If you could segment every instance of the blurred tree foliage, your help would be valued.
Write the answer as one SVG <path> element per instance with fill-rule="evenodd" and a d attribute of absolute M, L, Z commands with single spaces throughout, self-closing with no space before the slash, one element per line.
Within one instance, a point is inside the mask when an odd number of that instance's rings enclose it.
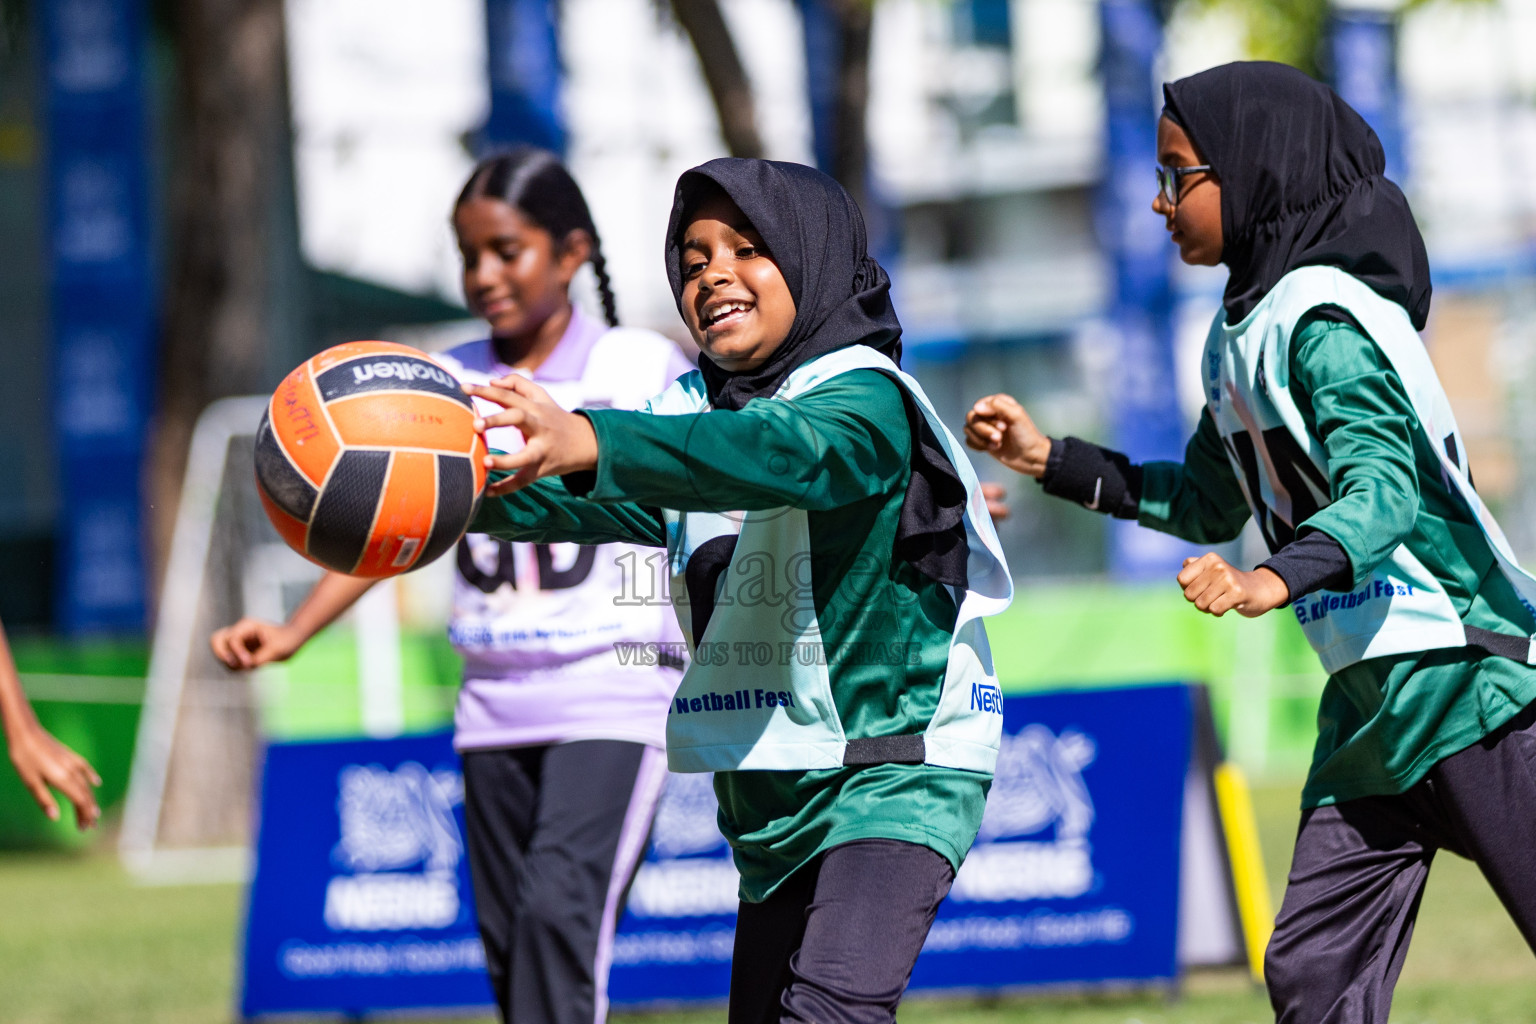
<path fill-rule="evenodd" d="M 869 91 L 869 58 L 875 0 L 800 0 L 800 8 L 817 7 L 834 22 L 837 41 L 836 91 L 832 130 L 832 167 L 825 168 L 867 210 L 868 144 L 865 130 Z M 740 157 L 759 157 L 766 155 L 756 123 L 751 85 L 740 57 L 740 48 L 730 33 L 717 0 L 657 0 L 659 6 L 664 1 L 673 18 L 689 37 L 698 56 L 729 154 Z"/>
<path fill-rule="evenodd" d="M 732 156 L 758 158 L 765 155 L 756 120 L 755 105 L 750 82 L 717 0 L 670 0 L 670 13 L 688 36 L 698 57 L 728 151 Z"/>
<path fill-rule="evenodd" d="M 283 0 L 162 0 L 155 11 L 170 27 L 176 58 L 174 128 L 168 189 L 170 206 L 155 442 L 149 476 L 157 566 L 163 569 L 193 426 L 205 406 L 217 398 L 256 391 L 262 384 L 270 333 L 269 274 L 273 261 L 271 200 L 289 151 Z"/>
<path fill-rule="evenodd" d="M 1322 47 L 1331 7 L 1330 0 L 1180 0 L 1175 6 L 1185 6 L 1198 10 L 1219 10 L 1235 14 L 1244 24 L 1247 55 L 1252 59 L 1271 60 L 1292 65 L 1316 77 L 1322 77 Z"/>
<path fill-rule="evenodd" d="M 1330 59 L 1325 45 L 1330 14 L 1334 4 L 1329 0 L 1172 0 L 1163 5 L 1166 11 L 1183 5 L 1198 10 L 1222 10 L 1236 15 L 1244 24 L 1247 55 L 1251 59 L 1270 60 L 1289 64 L 1323 80 L 1331 79 Z M 1498 0 L 1406 0 L 1398 9 L 1398 14 L 1432 3 L 1491 4 Z"/>
<path fill-rule="evenodd" d="M 28 27 L 29 0 L 0 0 L 0 62 L 9 62 L 21 46 L 23 34 Z"/>

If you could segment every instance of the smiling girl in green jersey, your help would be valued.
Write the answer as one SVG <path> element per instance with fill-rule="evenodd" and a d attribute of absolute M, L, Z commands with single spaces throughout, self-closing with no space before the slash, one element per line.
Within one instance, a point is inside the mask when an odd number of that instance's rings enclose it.
<path fill-rule="evenodd" d="M 1214 553 L 1187 560 L 1177 582 L 1201 612 L 1255 616 L 1288 605 L 1330 674 L 1318 714 L 1319 731 L 1287 890 L 1264 966 L 1272 1001 L 1281 1022 L 1386 1022 L 1431 859 L 1442 848 L 1475 859 L 1529 942 L 1536 944 L 1536 675 L 1531 665 L 1536 580 L 1521 571 L 1474 489 L 1454 417 L 1416 331 L 1424 326 L 1431 296 L 1427 255 L 1405 198 L 1383 175 L 1383 149 L 1364 121 L 1329 89 L 1282 65 L 1244 62 L 1215 69 L 1165 86 L 1166 107 L 1158 131 L 1161 190 L 1153 204 L 1187 263 L 1228 266 L 1229 281 L 1200 364 L 1206 405 L 1182 462 L 1131 463 L 1125 456 L 1073 438 L 1047 439 L 1013 398 L 998 394 L 977 402 L 967 423 L 968 442 L 1042 482 L 1046 491 L 1199 543 L 1229 542 L 1253 516 L 1273 554 L 1252 572 L 1239 570 Z"/>
<path fill-rule="evenodd" d="M 683 320 L 704 354 L 699 367 L 640 412 L 563 412 L 526 381 L 510 378 L 468 391 L 507 408 L 484 423 L 517 425 L 529 439 L 521 452 L 491 457 L 495 478 L 474 528 L 514 540 L 600 542 L 618 539 L 667 547 L 672 598 L 694 653 L 668 716 L 668 758 L 674 771 L 714 771 L 722 825 L 742 877 L 729 1015 L 733 1024 L 788 1020 L 890 1022 L 936 910 L 978 830 L 997 753 L 1002 713 L 981 618 L 1005 608 L 1012 589 L 974 472 L 916 383 L 899 369 L 900 333 L 884 271 L 868 255 L 859 211 L 840 185 L 811 168 L 756 160 L 716 160 L 680 178 L 667 238 L 667 269 Z"/>

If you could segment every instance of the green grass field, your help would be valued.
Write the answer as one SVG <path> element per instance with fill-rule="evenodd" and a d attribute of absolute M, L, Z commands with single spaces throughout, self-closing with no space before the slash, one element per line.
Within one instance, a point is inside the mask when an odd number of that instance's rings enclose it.
<path fill-rule="evenodd" d="M 145 888 L 133 885 L 106 853 L 0 855 L 0 1024 L 218 1024 L 232 1019 L 240 892 L 235 886 Z M 1536 962 L 1472 866 L 1443 855 L 1434 869 L 1422 909 L 1418 934 L 1400 986 L 1393 1019 L 1401 1024 L 1536 1024 Z M 911 1024 L 1007 1024 L 1050 1021 L 1067 1024 L 1259 1024 L 1270 1019 L 1266 998 L 1238 971 L 1195 973 L 1178 997 L 1013 998 L 966 1002 L 913 999 L 903 1007 L 902 1020 Z M 1265 786 L 1254 793 L 1270 878 L 1278 902 L 1294 826 L 1295 786 Z M 615 1016 L 620 1021 L 678 1024 L 724 1020 L 719 1007 L 689 1013 Z"/>

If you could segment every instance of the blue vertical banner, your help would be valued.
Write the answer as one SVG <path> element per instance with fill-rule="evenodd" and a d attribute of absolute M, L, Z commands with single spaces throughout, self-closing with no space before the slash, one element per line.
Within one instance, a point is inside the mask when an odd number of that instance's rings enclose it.
<path fill-rule="evenodd" d="M 566 146 L 566 127 L 560 105 L 561 65 L 558 40 L 558 10 L 555 0 L 486 0 L 487 58 L 492 107 L 484 131 L 483 147 L 487 149 L 514 144 L 532 144 L 563 154 Z"/>
<path fill-rule="evenodd" d="M 155 310 L 151 264 L 148 167 L 149 148 L 142 77 L 146 15 L 142 0 L 46 0 L 37 7 L 41 29 L 47 130 L 47 251 L 51 273 L 52 383 L 58 464 L 56 623 L 64 632 L 135 631 L 145 628 L 147 586 L 141 477 L 155 368 Z"/>
<path fill-rule="evenodd" d="M 1173 334 L 1173 292 L 1170 273 L 1171 248 L 1162 220 L 1149 209 L 1155 193 L 1156 127 L 1162 101 L 1155 79 L 1155 63 L 1162 46 L 1162 27 L 1152 0 L 1101 0 L 1102 61 L 1106 122 L 1104 176 L 1098 200 L 1099 232 L 1113 282 L 1108 316 L 1119 341 L 1114 406 L 1114 445 L 1136 460 L 1180 458 L 1185 437 L 1174 379 Z M 1162 579 L 1177 568 L 1186 548 L 1174 539 L 1117 519 L 1111 523 L 1111 569 L 1122 579 Z"/>
<path fill-rule="evenodd" d="M 834 163 L 839 57 L 842 43 L 840 25 L 826 0 L 798 0 L 802 20 L 806 65 L 808 103 L 811 113 L 814 155 L 817 167 L 824 172 L 830 173 Z"/>
<path fill-rule="evenodd" d="M 1387 177 L 1401 184 L 1406 173 L 1403 129 L 1397 73 L 1397 21 L 1394 11 L 1336 3 L 1331 14 L 1329 48 L 1335 89 L 1346 102 L 1362 115 L 1378 136 L 1385 152 Z"/>

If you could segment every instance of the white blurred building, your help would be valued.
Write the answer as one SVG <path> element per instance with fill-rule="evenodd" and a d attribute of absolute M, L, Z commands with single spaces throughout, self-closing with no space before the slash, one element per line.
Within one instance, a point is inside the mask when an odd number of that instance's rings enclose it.
<path fill-rule="evenodd" d="M 881 0 L 876 9 L 868 125 L 877 190 L 903 217 L 898 279 L 904 316 L 915 340 L 1026 336 L 1066 329 L 1096 312 L 1105 297 L 1087 198 L 1101 161 L 1102 94 L 1095 74 L 1100 34 L 1096 0 Z M 488 113 L 483 0 L 443 0 L 427 6 L 396 0 L 287 0 L 296 171 L 303 251 L 314 265 L 400 290 L 458 298 L 458 279 L 447 210 L 472 165 L 468 141 Z M 656 0 L 565 0 L 562 6 L 563 110 L 571 141 L 568 159 L 588 193 L 628 319 L 668 327 L 673 315 L 657 258 L 672 184 L 681 169 L 725 152 L 692 47 Z M 1494 4 L 1429 4 L 1403 17 L 1400 53 L 1412 194 L 1439 265 L 1488 264 L 1529 248 L 1536 226 L 1536 63 L 1524 58 L 1536 41 L 1536 0 L 1503 0 Z M 795 0 L 721 0 L 757 98 L 759 127 L 771 157 L 809 162 L 813 155 L 800 18 Z M 1186 3 L 1168 25 L 1165 76 L 1177 77 L 1242 56 L 1243 29 L 1231 8 L 1196 9 Z"/>
<path fill-rule="evenodd" d="M 875 197 L 894 212 L 894 250 L 881 253 L 891 270 L 909 351 L 945 416 L 957 417 L 971 397 L 1004 386 L 1021 390 L 1059 431 L 1099 435 L 1115 344 L 1098 319 L 1110 289 L 1096 234 L 1094 194 L 1102 163 L 1103 99 L 1098 79 L 1099 15 L 1097 0 L 878 0 L 873 33 L 868 127 Z M 448 226 L 449 206 L 472 165 L 469 140 L 486 115 L 484 0 L 441 0 L 427 7 L 398 0 L 287 0 L 298 199 L 304 255 L 321 270 L 458 302 L 457 260 Z M 1536 0 L 1421 5 L 1401 17 L 1399 55 L 1409 192 L 1428 239 L 1446 331 L 1496 361 L 1485 377 L 1524 381 L 1521 354 L 1536 347 L 1536 339 L 1504 298 L 1495 312 L 1468 319 L 1465 299 L 1536 275 L 1536 61 Z M 625 321 L 681 335 L 660 259 L 672 187 L 681 170 L 726 152 L 693 49 L 659 0 L 562 0 L 560 32 L 568 161 L 589 198 Z M 771 157 L 806 162 L 813 158 L 803 36 L 797 0 L 720 0 L 755 92 L 759 129 Z M 1171 79 L 1245 56 L 1239 7 L 1184 3 L 1168 23 L 1160 77 Z M 1088 517 L 1059 518 L 1043 503 L 1008 526 L 1031 572 L 1089 569 L 1101 536 Z M 1178 267 L 1178 381 L 1191 420 L 1201 401 L 1193 363 L 1225 278 L 1220 271 Z M 1534 466 L 1502 477 L 1536 480 L 1536 440 L 1529 457 L 1510 451 L 1510 436 L 1536 435 L 1536 423 L 1512 427 L 1513 406 L 1479 399 L 1484 433 L 1504 446 L 1483 461 Z M 1488 338 L 1464 341 L 1474 321 Z M 596 308 L 589 280 L 581 300 Z"/>

